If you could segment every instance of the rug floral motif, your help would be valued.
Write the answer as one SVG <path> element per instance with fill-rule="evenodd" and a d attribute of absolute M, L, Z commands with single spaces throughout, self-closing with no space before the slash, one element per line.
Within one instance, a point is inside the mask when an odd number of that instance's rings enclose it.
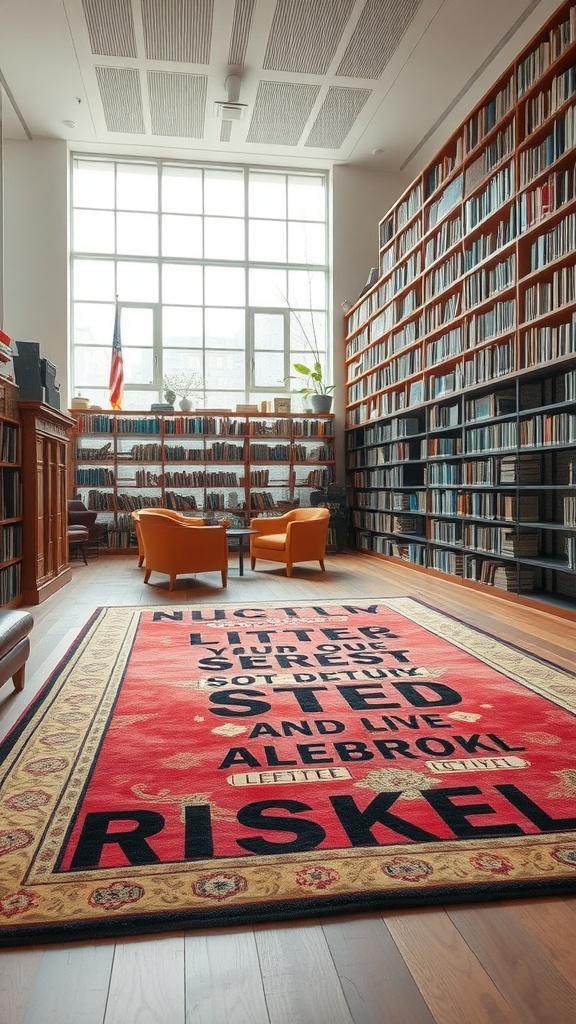
<path fill-rule="evenodd" d="M 103 608 L 96 613 L 47 684 L 0 747 L 0 944 L 11 945 L 260 921 L 373 908 L 576 891 L 576 676 L 406 597 L 377 601 L 257 607 Z"/>

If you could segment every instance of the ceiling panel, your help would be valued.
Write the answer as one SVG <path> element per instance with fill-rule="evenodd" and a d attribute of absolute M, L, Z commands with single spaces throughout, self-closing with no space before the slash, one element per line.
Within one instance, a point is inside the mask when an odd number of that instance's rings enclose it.
<path fill-rule="evenodd" d="M 379 170 L 414 172 L 430 151 L 436 149 L 515 54 L 557 7 L 556 0 L 211 0 L 0 0 L 0 75 L 15 116 L 4 118 L 11 137 L 64 139 L 77 149 L 121 152 L 124 145 L 135 155 L 197 156 L 204 160 L 229 160 L 327 168 L 335 163 L 360 165 Z M 233 73 L 240 80 L 239 100 L 247 109 L 244 119 L 226 123 L 214 115 L 215 102 L 227 100 L 226 78 Z"/>
<path fill-rule="evenodd" d="M 211 39 L 213 20 L 213 0 L 141 0 L 141 7 L 144 41 L 144 54 L 148 60 L 184 62 L 191 64 L 208 64 L 210 60 Z"/>
<path fill-rule="evenodd" d="M 131 0 L 82 0 L 91 49 L 93 54 L 119 57 L 129 57 L 133 58 L 137 56 Z"/>
<path fill-rule="evenodd" d="M 96 72 L 107 130 L 111 132 L 116 132 L 130 134 L 144 134 L 145 129 L 141 94 L 139 71 L 131 69 L 97 66 Z"/>
<path fill-rule="evenodd" d="M 263 69 L 306 74 L 322 75 L 326 74 L 354 5 L 354 0 L 341 0 L 337 4 L 332 0 L 278 0 L 263 63 Z"/>

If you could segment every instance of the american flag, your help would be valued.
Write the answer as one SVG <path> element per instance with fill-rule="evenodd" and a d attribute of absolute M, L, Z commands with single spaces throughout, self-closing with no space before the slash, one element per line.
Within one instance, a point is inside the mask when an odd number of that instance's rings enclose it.
<path fill-rule="evenodd" d="M 117 302 L 116 304 L 113 336 L 112 355 L 109 383 L 110 401 L 111 408 L 120 410 L 122 405 L 124 373 L 120 326 L 120 310 Z"/>

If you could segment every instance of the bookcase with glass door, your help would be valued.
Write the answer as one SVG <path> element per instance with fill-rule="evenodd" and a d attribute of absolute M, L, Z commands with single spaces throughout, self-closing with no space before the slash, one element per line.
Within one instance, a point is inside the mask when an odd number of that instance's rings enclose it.
<path fill-rule="evenodd" d="M 379 224 L 379 280 L 347 315 L 347 465 L 353 492 L 352 527 L 356 546 L 375 555 L 401 559 L 424 571 L 448 575 L 472 586 L 494 587 L 513 599 L 539 601 L 573 615 L 576 595 L 576 69 L 576 6 L 563 3 Z"/>

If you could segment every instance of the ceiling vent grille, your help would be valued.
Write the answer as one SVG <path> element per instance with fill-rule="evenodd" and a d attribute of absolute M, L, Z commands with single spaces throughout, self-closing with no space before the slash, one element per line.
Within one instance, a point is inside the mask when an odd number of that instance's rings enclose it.
<path fill-rule="evenodd" d="M 341 0 L 337 4 L 332 0 L 278 0 L 263 63 L 263 69 L 322 75 L 326 74 L 354 5 L 354 0 Z"/>
<path fill-rule="evenodd" d="M 102 103 L 106 126 L 108 131 L 134 134 L 145 134 L 139 74 L 137 70 L 97 66 L 95 70 Z"/>
<path fill-rule="evenodd" d="M 336 73 L 341 76 L 376 80 L 380 77 L 421 4 L 422 0 L 405 0 L 401 3 L 396 0 L 367 0 L 355 30 Z"/>
<path fill-rule="evenodd" d="M 261 81 L 258 89 L 249 131 L 247 137 L 247 142 L 260 144 L 294 146 L 298 143 L 320 90 L 320 86 Z"/>
<path fill-rule="evenodd" d="M 242 67 L 245 63 L 246 53 L 253 15 L 255 0 L 236 0 L 235 4 L 229 51 L 228 60 L 228 66 Z"/>
<path fill-rule="evenodd" d="M 136 58 L 137 54 L 131 4 L 129 0 L 82 0 L 92 53 L 107 56 Z"/>
<path fill-rule="evenodd" d="M 204 133 L 207 87 L 207 77 L 202 75 L 155 72 L 148 72 L 148 87 L 149 91 L 152 131 L 153 135 L 189 138 L 203 138 Z"/>
<path fill-rule="evenodd" d="M 305 143 L 306 147 L 333 149 L 340 148 L 353 125 L 358 115 L 371 94 L 371 89 L 356 89 L 341 87 L 332 87 L 328 91 L 315 122 Z"/>
<path fill-rule="evenodd" d="M 213 18 L 213 0 L 142 0 L 142 11 L 145 51 L 146 57 L 151 60 L 172 61 L 196 64 L 209 64 Z"/>

